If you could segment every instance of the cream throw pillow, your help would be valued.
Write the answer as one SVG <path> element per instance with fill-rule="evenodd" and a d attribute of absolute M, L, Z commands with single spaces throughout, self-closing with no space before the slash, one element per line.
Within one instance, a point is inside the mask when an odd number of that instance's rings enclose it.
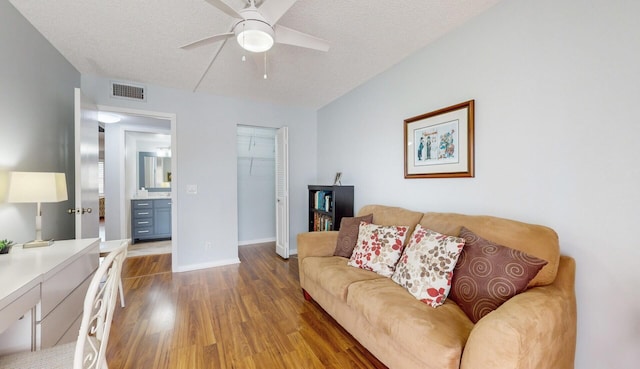
<path fill-rule="evenodd" d="M 411 237 L 408 245 L 404 251 L 398 263 L 392 276 L 392 280 L 405 288 L 415 297 L 423 302 L 435 307 L 443 304 L 450 290 L 453 273 L 456 263 L 465 243 L 465 239 L 446 235 L 424 228 L 418 223 Z"/>
<path fill-rule="evenodd" d="M 402 252 L 404 242 L 408 230 L 408 226 L 383 226 L 361 222 L 359 228 L 358 238 L 352 255 L 347 265 L 372 271 L 384 276 L 389 277 L 393 274 L 394 268 Z"/>

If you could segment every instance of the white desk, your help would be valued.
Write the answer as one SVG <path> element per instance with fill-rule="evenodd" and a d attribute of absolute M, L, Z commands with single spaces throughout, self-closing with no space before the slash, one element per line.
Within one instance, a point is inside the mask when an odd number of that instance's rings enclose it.
<path fill-rule="evenodd" d="M 31 309 L 32 322 L 31 327 L 32 349 L 48 347 L 61 343 L 76 340 L 83 307 L 83 302 L 90 280 L 99 263 L 99 239 L 57 241 L 51 246 L 38 248 L 24 249 L 14 246 L 9 254 L 0 256 L 0 329 L 1 333 Z M 41 335 L 35 334 L 39 330 Z"/>

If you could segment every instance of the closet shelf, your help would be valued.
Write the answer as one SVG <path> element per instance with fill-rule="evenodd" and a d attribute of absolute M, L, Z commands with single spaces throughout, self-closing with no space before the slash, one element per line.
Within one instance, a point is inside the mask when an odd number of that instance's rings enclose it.
<path fill-rule="evenodd" d="M 269 161 L 274 161 L 275 159 L 276 158 L 261 157 L 243 156 L 238 156 L 238 159 L 243 160 L 250 160 Z"/>

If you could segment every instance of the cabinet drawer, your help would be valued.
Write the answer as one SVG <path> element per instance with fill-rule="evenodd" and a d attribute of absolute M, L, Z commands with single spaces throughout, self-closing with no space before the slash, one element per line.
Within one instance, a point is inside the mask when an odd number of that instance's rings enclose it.
<path fill-rule="evenodd" d="M 171 208 L 171 199 L 155 199 L 154 202 L 154 208 L 158 209 L 159 208 Z"/>
<path fill-rule="evenodd" d="M 74 321 L 64 334 L 59 340 L 58 339 L 57 345 L 74 342 L 78 340 L 78 335 L 81 325 L 82 319 L 82 315 L 83 314 L 79 315 L 75 322 Z"/>
<path fill-rule="evenodd" d="M 151 200 L 136 200 L 132 202 L 133 204 L 133 208 L 136 209 L 149 209 L 153 208 L 153 200 L 149 199 Z"/>
<path fill-rule="evenodd" d="M 138 238 L 142 237 L 151 236 L 153 235 L 153 228 L 151 227 L 140 227 L 142 228 L 138 228 L 134 229 L 134 237 Z"/>
<path fill-rule="evenodd" d="M 153 225 L 153 218 L 137 218 L 133 220 L 134 227 L 135 229 L 139 229 L 147 227 L 152 227 Z"/>
<path fill-rule="evenodd" d="M 99 264 L 99 244 L 98 244 L 89 252 L 83 254 L 62 270 L 44 281 L 42 285 L 41 316 L 45 317 L 73 291 L 91 275 L 95 272 Z"/>
<path fill-rule="evenodd" d="M 52 312 L 41 321 L 41 348 L 51 347 L 60 343 L 60 341 L 74 323 L 83 312 L 84 300 L 93 275 L 91 275 L 56 307 Z M 75 337 L 77 340 L 78 331 L 75 331 Z"/>
<path fill-rule="evenodd" d="M 135 209 L 133 214 L 134 218 L 148 218 L 153 216 L 153 211 L 150 207 L 149 209 Z"/>
<path fill-rule="evenodd" d="M 2 309 L 0 309 L 0 332 L 2 332 L 13 324 L 21 317 L 33 307 L 37 305 L 40 300 L 40 283 L 9 304 Z"/>

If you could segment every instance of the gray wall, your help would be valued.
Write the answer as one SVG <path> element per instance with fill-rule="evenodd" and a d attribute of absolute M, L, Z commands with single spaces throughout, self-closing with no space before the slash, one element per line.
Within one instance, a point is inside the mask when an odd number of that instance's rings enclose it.
<path fill-rule="evenodd" d="M 147 85 L 147 102 L 137 102 L 109 97 L 109 79 L 94 76 L 82 75 L 82 91 L 99 105 L 176 114 L 176 147 L 171 147 L 177 161 L 176 188 L 173 195 L 177 197 L 177 236 L 173 239 L 177 249 L 177 271 L 189 270 L 236 262 L 238 258 L 238 240 L 237 125 L 259 126 L 277 128 L 288 125 L 290 138 L 290 243 L 292 252 L 297 252 L 296 234 L 305 230 L 307 215 L 305 207 L 307 199 L 306 185 L 315 181 L 316 165 L 316 153 L 315 140 L 308 140 L 316 133 L 316 112 L 309 109 L 277 105 L 234 98 L 222 97 Z M 198 185 L 198 195 L 191 195 L 186 193 L 186 185 Z M 212 248 L 205 248 L 205 242 L 211 242 Z"/>
<path fill-rule="evenodd" d="M 43 219 L 43 238 L 66 239 L 74 238 L 74 218 L 66 214 L 66 209 L 74 205 L 74 87 L 80 86 L 80 73 L 7 1 L 0 1 L 0 207 L 0 239 L 8 238 L 17 242 L 24 242 L 34 239 L 36 204 L 6 204 L 6 190 L 9 171 L 46 171 L 66 173 L 69 201 L 42 205 Z"/>
<path fill-rule="evenodd" d="M 640 246 L 634 232 L 640 218 L 640 167 L 637 162 L 640 128 L 637 107 L 640 96 L 640 1 L 506 0 L 479 17 L 319 111 L 318 120 L 318 177 L 327 179 L 341 169 L 345 184 L 355 184 L 356 209 L 371 202 L 396 205 L 422 211 L 442 211 L 493 215 L 551 226 L 559 233 L 562 252 L 577 258 L 578 338 L 576 369 L 633 368 L 640 362 L 640 276 L 638 266 Z M 476 176 L 472 179 L 403 179 L 403 119 L 475 98 L 476 102 Z"/>

